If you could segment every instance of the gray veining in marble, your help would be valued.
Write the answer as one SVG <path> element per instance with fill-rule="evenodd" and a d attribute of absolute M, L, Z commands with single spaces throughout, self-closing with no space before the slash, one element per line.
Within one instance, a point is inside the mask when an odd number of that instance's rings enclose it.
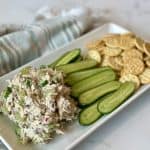
<path fill-rule="evenodd" d="M 69 8 L 77 6 L 85 6 L 90 8 L 93 10 L 95 17 L 99 18 L 98 26 L 110 21 L 122 25 L 130 30 L 135 32 L 141 36 L 145 38 L 150 40 L 150 0 L 54 0 L 25 0 L 27 1 L 15 0 L 12 1 L 8 0 L 0 0 L 0 23 L 8 23 L 6 22 L 15 23 L 29 23 L 33 20 L 35 12 L 42 6 L 48 5 L 55 10 L 57 10 L 65 8 Z M 150 110 L 150 101 L 149 99 L 150 91 L 147 92 L 119 114 L 112 119 L 101 127 L 88 138 L 78 145 L 74 150 L 135 150 L 150 150 L 150 116 L 149 118 Z"/>

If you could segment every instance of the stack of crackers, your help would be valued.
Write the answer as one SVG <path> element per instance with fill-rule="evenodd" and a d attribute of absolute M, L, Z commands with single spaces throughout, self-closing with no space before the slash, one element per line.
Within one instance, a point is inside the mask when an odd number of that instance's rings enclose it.
<path fill-rule="evenodd" d="M 116 70 L 119 76 L 121 82 L 131 81 L 135 83 L 137 88 L 139 88 L 141 84 L 149 84 L 150 82 L 150 43 L 146 42 L 140 38 L 131 33 L 127 33 L 125 34 L 109 34 L 100 39 L 91 42 L 86 45 L 86 46 L 88 50 L 88 57 L 94 59 L 99 62 L 100 66 L 109 66 L 113 69 Z"/>

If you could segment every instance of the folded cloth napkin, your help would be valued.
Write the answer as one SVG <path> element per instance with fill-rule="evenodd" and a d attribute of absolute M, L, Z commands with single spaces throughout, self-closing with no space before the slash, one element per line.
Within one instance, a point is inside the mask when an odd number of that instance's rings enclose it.
<path fill-rule="evenodd" d="M 35 16 L 42 21 L 39 21 L 30 25 L 6 26 L 0 27 L 0 35 L 4 35 L 0 37 L 0 75 L 2 75 L 28 62 L 40 56 L 47 54 L 49 51 L 54 50 L 69 43 L 71 41 L 80 36 L 88 30 L 92 25 L 92 17 L 89 13 L 87 9 L 83 8 L 76 8 L 69 11 L 64 11 L 59 15 L 51 18 L 47 17 L 47 13 L 46 16 L 39 14 L 37 15 L 42 15 L 39 17 Z M 45 19 L 47 20 L 40 19 L 43 17 L 47 18 Z"/>

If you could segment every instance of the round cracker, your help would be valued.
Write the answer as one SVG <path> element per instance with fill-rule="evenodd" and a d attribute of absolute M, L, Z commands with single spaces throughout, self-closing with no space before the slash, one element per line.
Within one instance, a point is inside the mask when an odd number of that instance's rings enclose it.
<path fill-rule="evenodd" d="M 125 50 L 133 48 L 135 45 L 135 39 L 129 36 L 122 36 L 120 37 L 119 46 L 120 48 Z"/>
<path fill-rule="evenodd" d="M 100 65 L 104 66 L 108 66 L 114 69 L 115 70 L 119 71 L 123 68 L 122 67 L 119 63 L 117 63 L 116 59 L 117 61 L 116 57 L 112 57 L 104 55 L 103 58 L 102 64 Z"/>
<path fill-rule="evenodd" d="M 137 75 L 141 74 L 143 71 L 145 66 L 144 65 L 143 61 L 141 59 L 137 58 L 132 58 L 128 60 L 129 61 L 124 62 L 124 68 L 127 73 L 128 71 L 128 74 L 132 74 Z"/>
<path fill-rule="evenodd" d="M 101 56 L 99 52 L 95 50 L 89 50 L 87 55 L 89 55 L 86 57 L 96 60 L 99 64 L 101 61 Z"/>
<path fill-rule="evenodd" d="M 118 62 L 117 64 L 117 58 L 115 57 L 109 57 L 109 66 L 115 70 L 119 70 L 118 71 L 122 69 L 122 64 L 121 66 Z"/>
<path fill-rule="evenodd" d="M 135 49 L 131 49 L 127 51 L 124 51 L 122 54 L 124 60 L 126 60 L 130 58 L 138 58 L 142 60 L 143 60 L 143 53 L 142 53 L 139 51 Z"/>
<path fill-rule="evenodd" d="M 106 37 L 103 39 L 105 42 L 105 43 L 108 47 L 115 48 L 119 47 L 119 43 L 120 37 L 119 35 L 113 35 L 115 36 L 110 36 Z"/>
<path fill-rule="evenodd" d="M 135 46 L 142 52 L 144 52 L 144 42 L 145 44 L 144 40 L 140 39 L 142 38 L 136 37 L 135 40 Z"/>
<path fill-rule="evenodd" d="M 100 47 L 104 46 L 104 42 L 101 40 L 97 40 L 93 41 L 87 44 L 86 47 L 86 48 L 90 50 L 93 49 L 98 49 Z"/>
<path fill-rule="evenodd" d="M 146 60 L 146 64 L 149 68 L 150 66 L 150 59 Z"/>
<path fill-rule="evenodd" d="M 150 56 L 150 43 L 144 43 L 144 51 L 147 56 Z"/>
<path fill-rule="evenodd" d="M 140 85 L 140 81 L 138 77 L 136 75 L 130 74 L 125 74 L 127 75 L 123 75 L 119 80 L 121 80 L 119 81 L 123 83 L 129 81 L 134 82 L 136 86 L 136 89 L 138 89 Z"/>
<path fill-rule="evenodd" d="M 146 68 L 142 74 L 140 75 L 139 76 L 140 80 L 142 84 L 149 84 L 150 82 L 150 68 Z"/>
<path fill-rule="evenodd" d="M 121 66 L 123 67 L 124 63 L 123 64 L 123 60 L 121 56 L 117 56 L 114 58 L 116 63 Z"/>
<path fill-rule="evenodd" d="M 104 46 L 100 46 L 102 47 L 99 47 L 95 50 L 99 51 L 102 55 L 103 53 L 103 52 L 106 47 Z"/>
<path fill-rule="evenodd" d="M 103 52 L 105 55 L 110 56 L 118 56 L 122 51 L 122 49 L 118 48 L 105 47 L 104 51 Z"/>
<path fill-rule="evenodd" d="M 146 56 L 142 59 L 145 61 L 149 60 L 150 58 L 149 56 Z"/>
<path fill-rule="evenodd" d="M 102 58 L 102 61 L 101 66 L 110 66 L 109 61 L 109 56 L 104 55 Z"/>
<path fill-rule="evenodd" d="M 120 76 L 123 76 L 129 74 L 127 70 L 123 68 L 120 72 Z"/>

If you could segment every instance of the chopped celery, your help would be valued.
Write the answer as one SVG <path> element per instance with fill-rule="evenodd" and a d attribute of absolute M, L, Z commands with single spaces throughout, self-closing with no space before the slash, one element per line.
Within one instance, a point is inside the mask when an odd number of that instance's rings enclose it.
<path fill-rule="evenodd" d="M 12 88 L 11 87 L 7 87 L 4 91 L 3 95 L 4 93 L 4 98 L 6 98 L 6 100 L 12 91 Z"/>
<path fill-rule="evenodd" d="M 20 99 L 19 101 L 19 105 L 24 106 L 25 102 L 24 103 L 24 99 Z"/>
<path fill-rule="evenodd" d="M 49 81 L 45 80 L 41 82 L 40 85 L 41 86 L 43 87 L 49 83 L 47 82 Z"/>
<path fill-rule="evenodd" d="M 27 79 L 26 81 L 25 79 L 25 83 L 27 87 L 31 87 L 31 80 Z"/>

